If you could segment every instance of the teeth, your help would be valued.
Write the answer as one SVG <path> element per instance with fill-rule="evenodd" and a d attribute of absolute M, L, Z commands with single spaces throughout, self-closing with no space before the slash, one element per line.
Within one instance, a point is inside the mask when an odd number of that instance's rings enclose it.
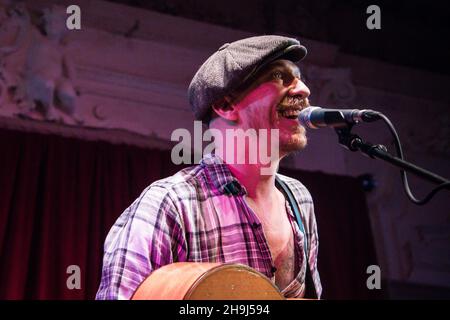
<path fill-rule="evenodd" d="M 287 99 L 289 104 L 292 105 L 298 104 L 300 102 L 300 98 L 296 97 L 288 97 Z"/>
<path fill-rule="evenodd" d="M 281 116 L 286 117 L 298 117 L 299 113 L 300 115 L 300 110 L 288 110 L 279 112 L 281 115 Z"/>

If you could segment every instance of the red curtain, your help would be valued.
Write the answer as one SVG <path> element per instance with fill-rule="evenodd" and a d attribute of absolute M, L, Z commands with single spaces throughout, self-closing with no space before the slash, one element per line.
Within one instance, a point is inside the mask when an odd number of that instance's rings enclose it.
<path fill-rule="evenodd" d="M 0 130 L 0 285 L 0 299 L 94 299 L 100 280 L 103 248 L 103 243 L 107 233 L 118 216 L 152 181 L 170 175 L 180 169 L 172 164 L 169 151 L 151 150 L 123 145 L 115 145 L 104 142 L 93 142 L 51 135 Z M 368 217 L 363 193 L 356 179 L 323 174 L 284 170 L 287 174 L 299 178 L 308 186 L 315 198 L 321 243 L 320 247 L 319 266 L 321 272 L 325 298 L 369 298 L 365 283 L 367 265 L 376 263 Z M 80 266 L 81 273 L 81 289 L 68 290 L 66 283 L 68 277 L 67 268 L 72 265 Z"/>

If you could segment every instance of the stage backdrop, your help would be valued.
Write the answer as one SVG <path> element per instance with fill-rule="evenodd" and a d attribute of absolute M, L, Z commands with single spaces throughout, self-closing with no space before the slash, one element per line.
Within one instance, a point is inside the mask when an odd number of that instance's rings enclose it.
<path fill-rule="evenodd" d="M 169 151 L 155 150 L 41 134 L 2 130 L 0 132 L 0 284 L 0 299 L 93 299 L 99 285 L 102 263 L 103 243 L 107 233 L 118 216 L 140 193 L 147 185 L 180 169 L 172 164 Z M 348 177 L 329 175 L 318 172 L 304 172 L 296 170 L 281 170 L 286 174 L 299 179 L 308 187 L 314 198 L 319 231 L 319 266 L 324 290 L 322 298 L 331 299 L 380 297 L 379 292 L 368 291 L 366 287 L 366 267 L 377 263 L 364 194 L 357 179 Z M 80 266 L 82 279 L 80 290 L 67 288 L 67 268 L 72 265 Z"/>

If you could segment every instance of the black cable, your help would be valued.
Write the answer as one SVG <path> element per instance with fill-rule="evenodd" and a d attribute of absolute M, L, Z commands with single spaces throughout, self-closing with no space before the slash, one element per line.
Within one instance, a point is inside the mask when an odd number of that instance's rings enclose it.
<path fill-rule="evenodd" d="M 412 193 L 409 186 L 407 175 L 405 170 L 401 169 L 400 171 L 404 189 L 409 199 L 414 203 L 418 205 L 423 205 L 429 202 L 434 195 L 439 191 L 445 188 L 450 187 L 450 182 L 445 182 L 441 184 L 435 188 L 426 196 L 422 200 L 418 200 Z M 400 140 L 395 128 L 389 119 L 382 113 L 378 113 L 378 116 L 385 122 L 394 138 L 394 144 L 396 149 L 397 155 L 400 159 L 405 160 L 404 157 L 402 148 Z"/>

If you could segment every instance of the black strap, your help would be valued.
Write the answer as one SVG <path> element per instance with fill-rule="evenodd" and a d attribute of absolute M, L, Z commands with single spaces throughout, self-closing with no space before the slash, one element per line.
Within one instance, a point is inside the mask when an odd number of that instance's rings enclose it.
<path fill-rule="evenodd" d="M 305 287 L 305 298 L 317 298 L 315 287 L 312 277 L 309 265 L 309 243 L 307 234 L 301 215 L 300 210 L 294 196 L 289 188 L 286 183 L 281 180 L 277 175 L 274 182 L 281 188 L 281 190 L 288 200 L 290 205 L 293 210 L 299 227 L 304 236 L 304 248 L 306 260 L 307 266 L 306 264 Z"/>
<path fill-rule="evenodd" d="M 301 217 L 301 213 L 294 196 L 289 188 L 286 183 L 281 180 L 277 175 L 276 178 L 276 184 L 278 184 L 281 188 L 284 195 L 286 196 L 291 208 L 293 209 L 297 222 L 301 232 L 304 234 L 304 247 L 305 255 L 308 259 L 309 255 L 308 244 L 308 239 L 305 227 L 304 226 L 303 220 Z"/>

